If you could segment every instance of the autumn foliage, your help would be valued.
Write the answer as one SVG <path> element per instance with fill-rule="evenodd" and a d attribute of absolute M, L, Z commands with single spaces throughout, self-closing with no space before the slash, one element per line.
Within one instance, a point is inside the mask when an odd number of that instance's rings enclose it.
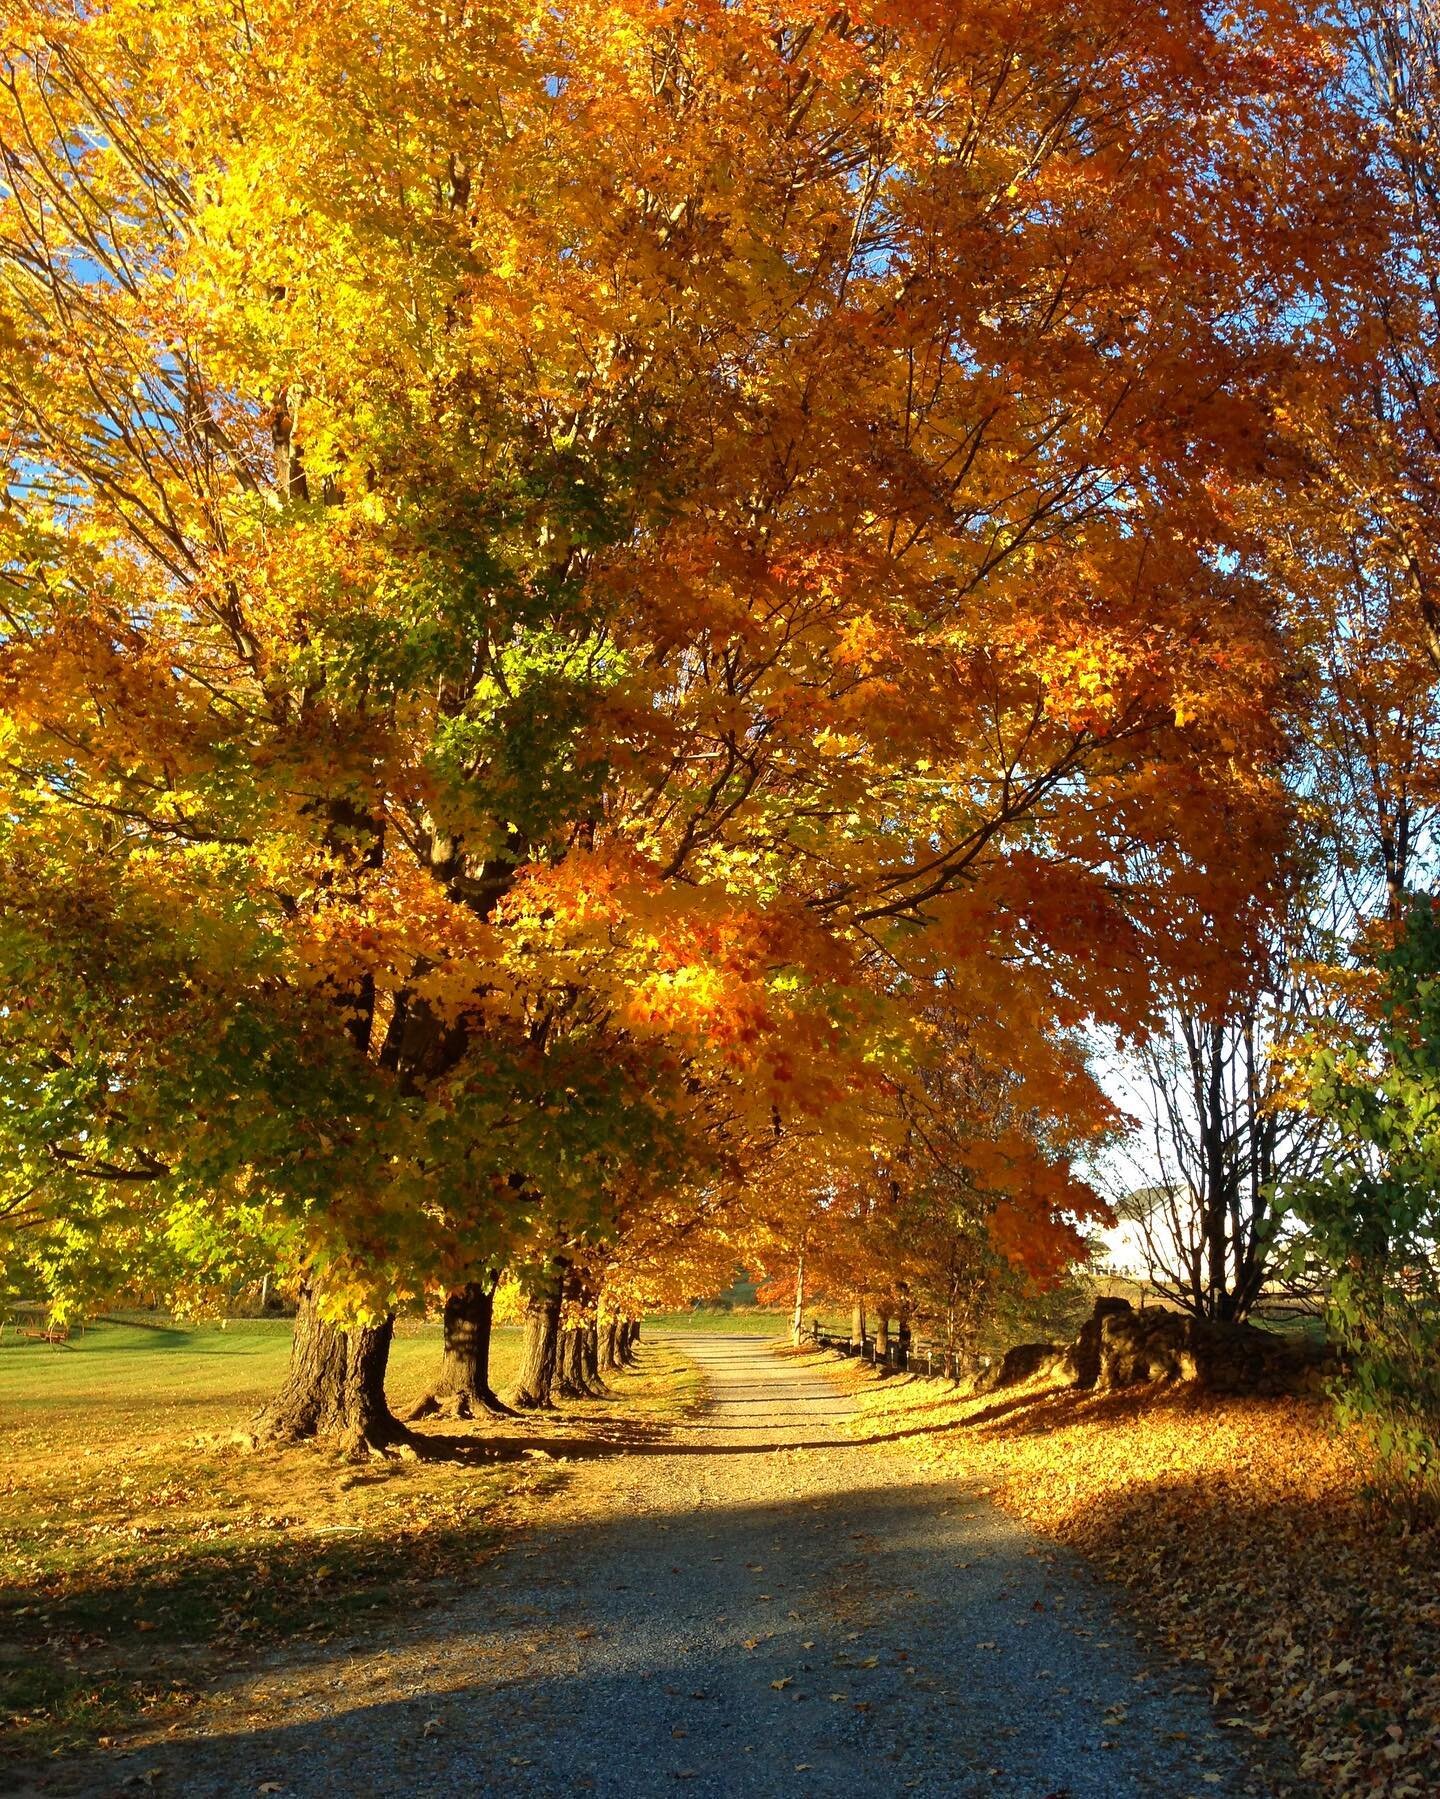
<path fill-rule="evenodd" d="M 62 1301 L 135 1278 L 204 1289 L 279 1259 L 341 1324 L 508 1270 L 585 1319 L 603 1293 L 630 1312 L 751 1250 L 829 1258 L 836 1284 L 865 1287 L 905 1205 L 964 1217 L 996 1253 L 1043 1276 L 1071 1258 L 1100 1206 L 1072 1162 L 1118 1122 L 1084 1062 L 1082 1029 L 1144 1030 L 1157 969 L 1224 987 L 1284 859 L 1290 803 L 1278 779 L 1292 672 L 1264 526 L 1312 476 L 1284 403 L 1316 360 L 1344 381 L 1310 321 L 1365 283 L 1374 233 L 1354 224 L 1365 173 L 1330 37 L 1302 6 L 1172 4 L 636 4 L 575 0 L 530 12 L 431 0 L 381 16 L 366 0 L 153 6 L 19 0 L 0 70 L 0 635 L 4 1193 L 28 1265 Z"/>

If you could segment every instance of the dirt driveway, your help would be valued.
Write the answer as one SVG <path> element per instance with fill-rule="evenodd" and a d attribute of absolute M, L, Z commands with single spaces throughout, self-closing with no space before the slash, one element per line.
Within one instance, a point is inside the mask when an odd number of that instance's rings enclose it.
<path fill-rule="evenodd" d="M 265 1663 L 219 1691 L 167 1738 L 88 1769 L 79 1791 L 222 1795 L 635 1795 L 782 1796 L 994 1795 L 996 1799 L 1180 1799 L 1265 1790 L 1184 1676 L 1145 1651 L 1086 1572 L 1028 1536 L 982 1497 L 920 1471 L 894 1438 L 859 1442 L 845 1430 L 849 1405 L 816 1370 L 779 1358 L 763 1340 L 714 1335 L 675 1344 L 704 1367 L 711 1386 L 706 1413 L 670 1434 L 625 1445 L 561 1441 L 571 1477 L 548 1526 L 516 1543 L 478 1588 L 363 1640 Z"/>

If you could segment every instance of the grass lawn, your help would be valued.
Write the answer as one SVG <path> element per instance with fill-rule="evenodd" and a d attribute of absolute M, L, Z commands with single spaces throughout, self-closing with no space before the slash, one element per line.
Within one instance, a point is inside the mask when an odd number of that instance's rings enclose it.
<path fill-rule="evenodd" d="M 491 1458 L 484 1423 L 437 1426 L 425 1436 L 446 1454 L 352 1465 L 310 1448 L 245 1450 L 234 1436 L 275 1387 L 288 1357 L 290 1322 L 248 1321 L 190 1329 L 157 1324 L 99 1323 L 64 1346 L 0 1341 L 0 1741 L 6 1754 L 43 1755 L 83 1746 L 180 1705 L 230 1661 L 284 1639 L 317 1642 L 373 1612 L 432 1603 L 480 1572 L 506 1532 L 530 1519 L 567 1476 L 547 1458 Z M 563 1429 L 640 1412 L 650 1421 L 679 1415 L 698 1399 L 702 1383 L 693 1369 L 642 1344 L 641 1367 L 616 1379 L 614 1398 L 566 1406 Z M 397 1410 L 422 1394 L 439 1352 L 439 1327 L 401 1327 L 392 1351 L 389 1394 Z M 502 1395 L 518 1364 L 519 1333 L 497 1330 L 491 1372 Z"/>
<path fill-rule="evenodd" d="M 214 1431 L 237 1426 L 266 1400 L 283 1375 L 290 1347 L 290 1319 L 229 1321 L 190 1328 L 157 1323 L 93 1323 L 63 1346 L 0 1339 L 0 1452 L 6 1464 L 17 1455 L 46 1452 L 60 1432 L 68 1443 L 77 1432 L 82 1446 L 104 1410 L 103 1437 L 168 1430 Z M 393 1404 L 418 1396 L 439 1354 L 439 1326 L 400 1326 L 392 1349 L 389 1386 Z M 496 1332 L 494 1359 L 497 1384 L 504 1385 L 512 1374 L 518 1352 L 518 1331 Z"/>
<path fill-rule="evenodd" d="M 646 1334 L 724 1333 L 777 1336 L 787 1333 L 792 1322 L 789 1310 L 739 1308 L 713 1311 L 696 1308 L 675 1312 L 647 1315 L 642 1323 L 642 1340 Z"/>

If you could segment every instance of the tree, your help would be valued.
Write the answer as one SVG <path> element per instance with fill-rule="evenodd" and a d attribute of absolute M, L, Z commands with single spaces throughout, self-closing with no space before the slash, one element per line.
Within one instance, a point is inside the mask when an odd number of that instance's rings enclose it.
<path fill-rule="evenodd" d="M 1243 1269 L 1260 1265 L 1250 1245 L 1277 1237 L 1281 1195 L 1311 1179 L 1316 1156 L 1341 1152 L 1293 1082 L 1294 1062 L 1318 1044 L 1346 1040 L 1374 953 L 1401 930 L 1412 886 L 1433 855 L 1436 812 L 1437 652 L 1434 374 L 1440 335 L 1434 229 L 1440 96 L 1440 37 L 1430 0 L 1384 0 L 1343 9 L 1344 77 L 1367 126 L 1373 181 L 1366 222 L 1378 277 L 1374 291 L 1331 289 L 1314 325 L 1337 352 L 1290 374 L 1279 406 L 1302 479 L 1291 502 L 1256 487 L 1246 499 L 1257 543 L 1283 601 L 1298 672 L 1287 710 L 1295 862 L 1309 868 L 1304 890 L 1273 911 L 1222 1009 L 1182 1003 L 1149 1056 L 1150 1085 L 1170 1154 L 1160 1156 L 1169 1236 L 1182 1244 L 1165 1275 L 1172 1293 L 1202 1307 L 1234 1283 L 1199 1278 L 1208 1241 L 1245 1288 Z M 1259 1206 L 1233 1203 L 1238 1188 L 1262 1196 Z"/>
<path fill-rule="evenodd" d="M 1282 660 L 1268 591 L 1242 557 L 1231 492 L 1289 481 L 1272 412 L 1277 379 L 1316 352 L 1303 324 L 1325 286 L 1351 279 L 1355 181 L 1324 33 L 1286 8 L 980 7 L 953 15 L 572 0 L 529 19 L 432 3 L 378 16 L 367 0 L 170 9 L 23 0 L 0 75 L 0 376 L 8 479 L 0 529 L 0 692 L 5 718 L 0 967 L 26 1003 L 6 1015 L 6 1178 L 56 1231 L 98 1244 L 106 1208 L 128 1207 L 136 1252 L 182 1238 L 202 1263 L 243 1215 L 307 1286 L 284 1428 L 321 1415 L 306 1368 L 343 1364 L 354 1395 L 377 1393 L 391 1304 L 510 1265 L 534 1272 L 541 1377 L 556 1274 L 607 1241 L 621 1192 L 712 1191 L 708 1159 L 780 1131 L 837 1158 L 926 1060 L 916 1013 L 944 981 L 1033 1048 L 1086 1015 L 1130 1022 L 1146 1010 L 1146 965 L 1203 955 L 1183 898 L 1204 880 L 1265 881 L 1266 837 L 1239 870 L 1211 821 L 1237 789 L 1263 812 Z M 1112 878 L 1136 839 L 1155 847 L 1144 889 Z M 356 1397 L 338 1427 L 360 1442 L 390 1428 Z"/>
<path fill-rule="evenodd" d="M 1330 992 L 1323 970 L 1343 954 L 1350 922 L 1339 895 L 1327 819 L 1319 830 L 1293 826 L 1289 878 L 1250 909 L 1250 943 L 1234 966 L 1162 986 L 1154 1024 L 1120 1063 L 1127 1101 L 1139 1114 L 1141 1129 L 1112 1159 L 1149 1182 L 1116 1209 L 1133 1225 L 1149 1280 L 1171 1302 L 1203 1319 L 1243 1321 L 1282 1270 L 1285 1221 L 1282 1186 L 1308 1176 L 1322 1152 L 1320 1129 L 1293 1092 L 1293 1064 Z"/>
<path fill-rule="evenodd" d="M 473 1416 L 477 1408 L 492 1415 L 508 1415 L 511 1411 L 497 1396 L 490 1382 L 490 1354 L 497 1276 L 491 1271 L 481 1278 L 469 1281 L 447 1293 L 444 1304 L 442 1357 L 439 1374 L 431 1390 L 408 1413 L 410 1422 L 439 1413 L 465 1418 Z"/>
<path fill-rule="evenodd" d="M 1378 984 L 1373 1010 L 1347 1046 L 1317 1048 L 1309 1063 L 1309 1101 L 1316 1115 L 1334 1128 L 1328 1163 L 1310 1179 L 1295 1183 L 1289 1196 L 1332 1270 L 1329 1316 L 1348 1357 L 1339 1389 L 1343 1414 L 1367 1432 L 1383 1477 L 1412 1505 L 1433 1510 L 1440 1498 L 1440 1197 L 1440 922 L 1433 899 L 1413 900 L 1398 941 L 1374 957 Z"/>
<path fill-rule="evenodd" d="M 1436 411 L 1434 373 L 1440 353 L 1440 259 L 1436 246 L 1440 212 L 1440 24 L 1432 0 L 1349 0 L 1342 10 L 1348 79 L 1374 144 L 1375 198 L 1385 201 L 1372 212 L 1379 283 L 1373 295 L 1356 294 L 1327 311 L 1326 328 L 1351 340 L 1351 354 L 1337 365 L 1337 379 L 1294 394 L 1290 404 L 1317 470 L 1323 470 L 1328 504 L 1348 540 L 1352 585 L 1372 610 L 1388 609 L 1398 627 L 1395 641 L 1416 645 L 1433 670 L 1440 667 L 1440 595 L 1436 559 L 1440 538 L 1440 417 Z"/>
<path fill-rule="evenodd" d="M 1111 1214 L 1077 1166 L 1117 1129 L 1118 1115 L 1094 1079 L 1078 1035 L 1054 1036 L 1033 1052 L 1018 1030 L 1007 1054 L 978 1006 L 962 1017 L 942 997 L 924 1007 L 928 1053 L 921 1080 L 895 1093 L 889 1132 L 843 1167 L 829 1157 L 800 1158 L 792 1145 L 788 1166 L 749 1207 L 767 1225 L 746 1247 L 746 1256 L 772 1271 L 767 1291 L 782 1299 L 793 1293 L 795 1247 L 804 1244 L 806 1289 L 821 1300 L 852 1308 L 852 1336 L 863 1335 L 863 1313 L 873 1312 L 882 1349 L 894 1319 L 902 1337 L 917 1323 L 944 1341 L 952 1370 L 974 1359 L 982 1326 L 1000 1294 L 1052 1288 L 1087 1253 L 1086 1228 Z"/>

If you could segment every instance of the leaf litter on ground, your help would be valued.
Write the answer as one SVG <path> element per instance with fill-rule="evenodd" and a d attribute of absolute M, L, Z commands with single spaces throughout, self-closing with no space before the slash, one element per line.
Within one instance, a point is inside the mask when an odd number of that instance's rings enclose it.
<path fill-rule="evenodd" d="M 1195 1668 L 1226 1727 L 1290 1745 L 1294 1774 L 1278 1776 L 1282 1792 L 1432 1799 L 1440 1792 L 1440 1531 L 1408 1532 L 1375 1509 L 1356 1455 L 1319 1399 L 1211 1397 L 1190 1387 L 1143 1387 L 1105 1396 L 1039 1387 L 994 1399 L 968 1399 L 937 1381 L 906 1377 L 879 1380 L 869 1371 L 830 1362 L 838 1378 L 857 1389 L 859 1434 L 881 1436 L 922 1416 L 927 1429 L 896 1450 L 953 1475 L 1123 1587 L 1134 1615 L 1180 1666 Z"/>

